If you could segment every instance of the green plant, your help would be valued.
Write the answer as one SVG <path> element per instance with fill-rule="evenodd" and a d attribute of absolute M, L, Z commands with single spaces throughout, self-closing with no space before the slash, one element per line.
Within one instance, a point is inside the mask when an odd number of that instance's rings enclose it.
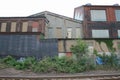
<path fill-rule="evenodd" d="M 10 66 L 14 66 L 16 63 L 15 57 L 14 59 L 12 56 L 8 56 L 4 58 L 3 57 L 3 62 L 8 65 Z"/>
<path fill-rule="evenodd" d="M 37 64 L 32 67 L 33 71 L 38 72 L 48 72 L 52 71 L 53 67 L 52 59 L 48 57 L 45 58 L 36 63 Z"/>
<path fill-rule="evenodd" d="M 17 61 L 14 67 L 17 69 L 32 69 L 32 66 L 35 65 L 36 61 L 34 57 L 28 57 L 26 58 L 22 61 Z"/>
<path fill-rule="evenodd" d="M 120 66 L 118 63 L 117 55 L 116 55 L 114 51 L 109 54 L 109 55 L 105 53 L 101 54 L 99 54 L 95 51 L 94 50 L 94 54 L 102 59 L 103 63 L 103 65 L 98 65 L 97 64 L 96 69 L 101 69 L 105 70 L 116 69 L 114 70 L 119 69 L 120 69 L 119 65 Z"/>
<path fill-rule="evenodd" d="M 50 58 L 51 57 L 47 57 L 43 59 L 36 63 L 36 65 L 34 65 L 33 70 L 33 71 L 38 72 L 45 72 L 45 73 L 49 72 L 53 72 L 66 73 L 77 73 L 92 69 L 93 69 L 93 65 L 89 64 L 88 60 L 84 57 L 83 58 L 82 56 L 80 61 L 76 61 L 75 59 L 66 57 L 60 58 L 56 57 Z"/>
<path fill-rule="evenodd" d="M 102 42 L 106 43 L 107 46 L 110 51 L 116 50 L 113 48 L 113 40 L 95 40 L 100 44 Z"/>
<path fill-rule="evenodd" d="M 24 65 L 26 69 L 31 69 L 33 65 L 37 64 L 36 63 L 36 61 L 35 57 L 27 57 L 23 62 Z"/>
<path fill-rule="evenodd" d="M 72 48 L 70 48 L 73 54 L 75 54 L 78 60 L 84 55 L 87 53 L 88 49 L 88 47 L 84 41 L 79 39 L 78 41 L 77 39 L 77 44 L 73 46 L 70 47 Z"/>
<path fill-rule="evenodd" d="M 9 67 L 5 64 L 4 63 L 2 58 L 0 58 L 0 69 L 6 68 Z"/>

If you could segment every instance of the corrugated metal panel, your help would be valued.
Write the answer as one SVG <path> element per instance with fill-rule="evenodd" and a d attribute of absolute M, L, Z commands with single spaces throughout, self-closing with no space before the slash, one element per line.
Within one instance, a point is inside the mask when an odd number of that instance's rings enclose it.
<path fill-rule="evenodd" d="M 24 56 L 23 57 L 29 56 L 33 56 L 37 58 L 37 59 L 41 58 L 45 56 L 54 56 L 58 54 L 58 47 L 57 40 L 55 39 L 51 39 L 39 40 L 37 39 L 37 35 L 0 35 L 0 55 L 3 56 L 12 55 L 18 57 Z"/>

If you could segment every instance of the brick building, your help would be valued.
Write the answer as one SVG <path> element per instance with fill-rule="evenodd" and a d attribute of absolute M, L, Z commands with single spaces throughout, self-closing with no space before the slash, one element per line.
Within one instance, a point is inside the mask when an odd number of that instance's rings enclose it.
<path fill-rule="evenodd" d="M 76 7 L 74 10 L 74 18 L 78 20 L 81 20 L 83 23 L 83 30 L 84 38 L 119 38 L 120 36 L 120 6 L 118 4 L 112 5 L 96 5 L 86 4 L 88 5 L 79 6 L 81 7 Z"/>

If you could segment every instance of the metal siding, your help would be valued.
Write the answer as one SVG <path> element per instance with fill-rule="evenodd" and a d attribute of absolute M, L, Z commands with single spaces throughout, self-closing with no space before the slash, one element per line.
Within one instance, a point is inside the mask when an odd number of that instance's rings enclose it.
<path fill-rule="evenodd" d="M 57 41 L 58 40 L 54 39 L 38 40 L 37 37 L 37 35 L 0 35 L 0 56 L 4 56 L 11 55 L 17 57 L 22 57 L 33 56 L 37 58 L 38 59 L 43 58 L 45 56 L 54 56 L 58 54 L 58 46 Z"/>

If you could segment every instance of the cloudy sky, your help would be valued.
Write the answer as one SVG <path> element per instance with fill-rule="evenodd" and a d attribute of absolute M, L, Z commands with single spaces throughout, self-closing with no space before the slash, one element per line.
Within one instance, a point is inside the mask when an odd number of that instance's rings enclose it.
<path fill-rule="evenodd" d="M 38 13 L 44 11 L 48 11 L 62 15 L 70 17 L 73 17 L 73 14 L 74 8 L 85 4 L 90 3 L 93 5 L 112 5 L 117 3 L 120 4 L 120 0 L 0 0 L 0 17 L 6 17 L 10 16 L 8 17 L 17 16 L 28 16 L 32 14 Z"/>

